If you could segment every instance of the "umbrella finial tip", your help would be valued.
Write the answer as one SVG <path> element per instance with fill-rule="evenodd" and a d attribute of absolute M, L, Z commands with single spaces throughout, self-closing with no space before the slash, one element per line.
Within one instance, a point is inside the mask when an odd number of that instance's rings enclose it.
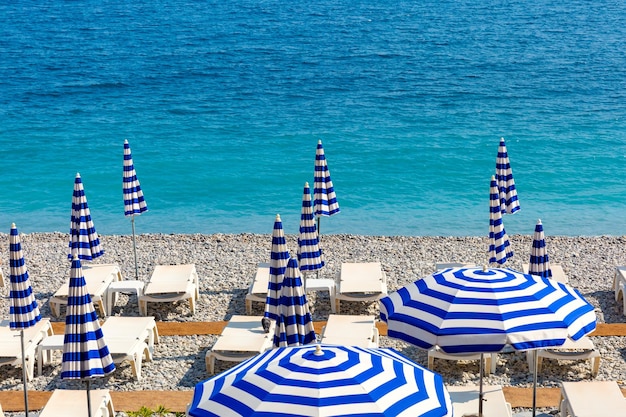
<path fill-rule="evenodd" d="M 276 221 L 280 221 L 281 220 L 280 215 L 281 214 L 276 214 Z"/>
<path fill-rule="evenodd" d="M 309 182 L 307 182 L 309 181 L 305 182 L 305 187 L 309 187 Z"/>
<path fill-rule="evenodd" d="M 488 268 L 488 266 L 489 265 L 485 264 L 483 266 L 483 272 L 486 272 Z"/>
<path fill-rule="evenodd" d="M 324 354 L 321 348 L 321 345 L 317 344 L 316 347 L 314 354 L 314 355 L 319 356 L 323 355 Z"/>

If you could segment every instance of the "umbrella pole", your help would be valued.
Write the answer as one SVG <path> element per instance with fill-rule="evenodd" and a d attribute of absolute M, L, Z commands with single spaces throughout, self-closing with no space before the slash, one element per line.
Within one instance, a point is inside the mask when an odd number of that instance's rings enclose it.
<path fill-rule="evenodd" d="M 132 232 L 133 248 L 134 252 L 135 270 L 135 280 L 138 280 L 138 264 L 136 247 L 135 232 L 135 228 L 134 215 L 132 215 L 131 218 Z"/>
<path fill-rule="evenodd" d="M 534 356 L 533 363 L 533 404 L 532 417 L 536 417 L 536 401 L 537 379 L 537 368 L 538 352 L 536 348 L 533 352 L 533 358 Z"/>
<path fill-rule="evenodd" d="M 90 417 L 92 416 L 91 409 L 90 389 L 90 379 L 88 379 L 86 380 L 87 392 L 87 400 L 88 416 Z"/>
<path fill-rule="evenodd" d="M 28 393 L 26 363 L 24 352 L 25 351 L 24 342 L 24 330 L 20 329 L 21 348 L 22 354 L 22 360 L 23 382 L 24 398 L 25 416 L 27 417 L 29 416 Z"/>
<path fill-rule="evenodd" d="M 484 398 L 483 389 L 483 383 L 484 361 L 484 355 L 481 351 L 480 361 L 479 372 L 480 370 L 479 385 L 479 406 L 478 415 L 479 417 L 483 417 L 483 402 Z"/>

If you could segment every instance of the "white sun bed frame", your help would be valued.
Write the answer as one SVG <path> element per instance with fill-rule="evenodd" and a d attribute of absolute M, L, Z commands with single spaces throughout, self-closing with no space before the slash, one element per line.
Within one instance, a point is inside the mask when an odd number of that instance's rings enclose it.
<path fill-rule="evenodd" d="M 479 403 L 479 386 L 475 385 L 463 386 L 452 386 L 448 385 L 446 387 L 450 395 L 454 416 L 471 416 L 478 415 Z M 487 385 L 483 387 L 484 400 L 483 403 L 483 417 L 512 417 L 512 409 L 510 404 L 506 400 L 501 385 Z"/>
<path fill-rule="evenodd" d="M 537 349 L 537 371 L 541 372 L 542 363 L 543 359 L 568 360 L 589 360 L 590 362 L 592 376 L 596 377 L 599 371 L 601 355 L 596 349 L 592 341 L 589 337 L 586 336 L 576 341 L 568 338 L 562 346 L 555 348 Z M 526 352 L 529 369 L 533 370 L 534 362 L 534 353 L 532 349 Z"/>
<path fill-rule="evenodd" d="M 172 302 L 186 300 L 189 302 L 189 306 L 192 316 L 195 312 L 195 307 L 196 301 L 199 297 L 199 289 L 198 276 L 196 271 L 195 264 L 184 264 L 182 265 L 157 265 L 145 287 L 143 293 L 139 298 L 139 306 L 140 314 L 147 316 L 147 306 L 148 302 Z"/>
<path fill-rule="evenodd" d="M 551 279 L 562 283 L 567 284 L 569 280 L 563 269 L 561 265 L 557 264 L 550 264 L 550 269 L 552 273 Z M 522 264 L 523 272 L 528 275 L 529 272 L 529 264 Z"/>
<path fill-rule="evenodd" d="M 233 362 L 241 362 L 272 348 L 273 344 L 273 338 L 275 327 L 275 321 L 271 320 L 269 333 L 265 333 L 261 323 L 263 316 L 251 316 L 233 315 L 224 328 L 214 345 L 206 352 L 205 361 L 207 372 L 212 375 L 214 372 L 216 359 Z"/>
<path fill-rule="evenodd" d="M 38 323 L 24 330 L 24 344 L 25 346 L 24 355 L 26 366 L 27 379 L 32 381 L 34 374 L 34 367 L 38 344 L 48 335 L 53 335 L 53 330 L 49 318 L 42 318 Z M 4 320 L 0 322 L 0 366 L 5 365 L 22 366 L 22 361 L 21 338 L 19 330 L 10 330 L 10 320 Z"/>
<path fill-rule="evenodd" d="M 616 381 L 579 381 L 575 382 L 561 382 L 560 417 L 626 417 L 626 401 L 620 388 Z"/>
<path fill-rule="evenodd" d="M 69 416 L 76 417 L 88 417 L 87 402 L 87 390 L 75 390 L 57 389 L 53 391 L 51 396 L 39 415 L 39 417 L 65 417 Z M 110 393 L 108 389 L 90 389 L 91 411 L 91 417 L 114 417 L 115 413 Z"/>
<path fill-rule="evenodd" d="M 385 273 L 380 262 L 354 263 L 343 262 L 336 278 L 336 289 L 335 300 L 336 306 L 335 311 L 340 314 L 340 301 L 349 301 L 358 302 L 360 301 L 369 302 L 378 300 L 387 294 L 387 282 Z"/>
<path fill-rule="evenodd" d="M 379 348 L 379 333 L 374 315 L 346 315 L 330 314 L 327 323 L 323 326 L 320 338 L 320 343 L 348 346 L 356 346 L 366 348 Z"/>
<path fill-rule="evenodd" d="M 269 263 L 258 263 L 257 266 L 256 272 L 250 283 L 245 299 L 246 314 L 251 315 L 252 313 L 252 302 L 259 302 L 265 304 L 268 292 L 269 276 Z"/>
<path fill-rule="evenodd" d="M 626 288 L 626 266 L 617 266 L 615 272 L 613 283 L 613 288 L 615 295 L 615 301 L 619 303 L 621 299 L 623 306 L 623 313 L 626 317 L 626 294 L 625 296 Z"/>

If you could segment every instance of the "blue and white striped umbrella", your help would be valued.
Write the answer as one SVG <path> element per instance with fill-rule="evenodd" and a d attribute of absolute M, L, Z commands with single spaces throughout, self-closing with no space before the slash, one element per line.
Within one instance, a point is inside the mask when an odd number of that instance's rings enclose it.
<path fill-rule="evenodd" d="M 86 289 L 86 284 L 79 258 L 73 258 L 71 265 L 63 349 L 61 379 L 86 379 L 105 376 L 116 369 L 103 336 L 91 298 Z"/>
<path fill-rule="evenodd" d="M 147 204 L 144 198 L 143 192 L 139 183 L 134 166 L 129 143 L 125 139 L 124 144 L 123 175 L 123 193 L 125 216 L 131 216 L 132 237 L 135 267 L 135 279 L 138 279 L 138 263 L 136 246 L 135 223 L 135 215 L 139 215 L 148 210 Z"/>
<path fill-rule="evenodd" d="M 314 179 L 314 199 L 313 203 L 314 209 L 314 215 L 318 216 L 331 216 L 340 212 L 339 205 L 337 201 L 336 196 L 328 167 L 321 140 L 319 140 L 316 151 Z"/>
<path fill-rule="evenodd" d="M 278 308 L 282 284 L 284 279 L 287 263 L 290 257 L 287 247 L 280 215 L 277 214 L 274 222 L 270 255 L 269 275 L 268 290 L 265 308 L 264 317 L 274 320 L 278 320 L 279 316 Z"/>
<path fill-rule="evenodd" d="M 72 260 L 75 256 L 83 260 L 92 260 L 104 254 L 104 250 L 100 247 L 100 241 L 92 220 L 80 174 L 78 172 L 75 178 L 72 202 L 69 248 L 68 258 Z"/>
<path fill-rule="evenodd" d="M 543 227 L 540 218 L 536 225 L 534 233 L 529 265 L 529 273 L 546 278 L 552 278 L 552 273 L 549 258 L 547 251 Z"/>
<path fill-rule="evenodd" d="M 278 312 L 278 318 L 275 329 L 274 342 L 275 347 L 299 346 L 308 344 L 316 341 L 316 337 L 313 323 L 303 285 L 297 260 L 291 257 L 288 262 L 283 282 L 281 288 L 281 294 L 279 299 Z"/>
<path fill-rule="evenodd" d="M 24 329 L 31 327 L 41 320 L 41 316 L 30 282 L 28 271 L 26 267 L 21 246 L 21 241 L 16 225 L 12 223 L 9 238 L 9 252 L 10 288 L 9 292 L 10 304 L 9 312 L 10 314 L 10 329 L 19 330 L 20 334 L 22 361 L 25 416 L 29 416 L 28 397 L 28 385 L 26 372 L 26 360 L 24 341 Z"/>
<path fill-rule="evenodd" d="M 504 138 L 501 138 L 498 150 L 496 162 L 496 179 L 499 191 L 499 195 L 502 213 L 512 214 L 520 209 L 519 201 L 506 146 Z"/>
<path fill-rule="evenodd" d="M 276 417 L 299 416 L 352 416 L 437 417 L 452 416 L 452 409 L 449 395 L 440 375 L 422 367 L 404 356 L 389 348 L 372 349 L 344 346 L 308 345 L 297 347 L 288 347 L 269 350 L 238 365 L 223 373 L 196 385 L 188 414 L 195 417 L 220 416 L 259 416 Z"/>
<path fill-rule="evenodd" d="M 317 271 L 324 267 L 325 263 L 319 243 L 319 238 L 313 213 L 309 183 L 307 181 L 304 186 L 298 242 L 298 252 L 297 252 L 300 269 L 303 273 L 313 271 Z"/>
<path fill-rule="evenodd" d="M 509 239 L 504 227 L 499 201 L 497 184 L 494 176 L 491 177 L 490 194 L 490 217 L 488 263 L 491 264 L 504 264 L 507 260 L 513 256 L 513 251 L 510 245 Z"/>

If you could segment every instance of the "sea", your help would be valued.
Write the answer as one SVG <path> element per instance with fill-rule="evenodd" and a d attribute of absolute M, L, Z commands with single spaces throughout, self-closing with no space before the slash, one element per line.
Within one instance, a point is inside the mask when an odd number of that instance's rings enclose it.
<path fill-rule="evenodd" d="M 500 139 L 505 138 L 521 209 L 503 219 L 508 235 L 531 234 L 540 218 L 547 236 L 626 236 L 626 4 L 621 0 L 489 0 L 477 1 L 455 0 L 382 1 L 366 0 L 205 0 L 50 0 L 0 1 L 0 232 L 8 233 L 13 222 L 20 232 L 68 232 L 75 174 L 80 172 L 94 226 L 100 235 L 131 234 L 131 218 L 124 216 L 122 189 L 123 143 L 127 139 L 149 211 L 133 218 L 137 233 L 271 233 L 276 214 L 280 214 L 286 234 L 298 233 L 304 184 L 313 184 L 316 145 L 321 139 L 341 213 L 320 219 L 320 234 L 431 236 L 487 236 L 489 232 L 489 187 Z"/>

